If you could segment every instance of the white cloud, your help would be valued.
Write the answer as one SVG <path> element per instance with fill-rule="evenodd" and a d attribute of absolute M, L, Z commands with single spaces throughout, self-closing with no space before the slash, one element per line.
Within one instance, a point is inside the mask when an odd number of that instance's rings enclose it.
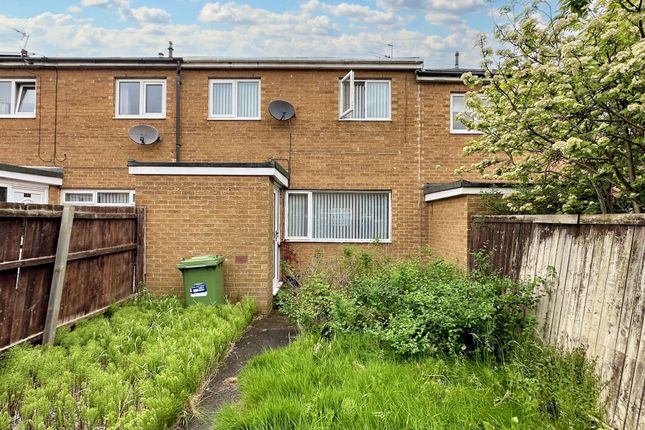
<path fill-rule="evenodd" d="M 425 15 L 425 21 L 431 24 L 436 25 L 450 25 L 464 22 L 463 18 L 457 14 L 444 12 L 431 12 Z"/>
<path fill-rule="evenodd" d="M 404 23 L 404 19 L 396 14 L 391 10 L 387 11 L 377 10 L 365 5 L 344 2 L 339 4 L 334 5 L 316 0 L 310 0 L 300 8 L 307 13 L 315 10 L 320 10 L 335 16 L 346 18 L 356 22 L 371 24 L 388 26 L 395 25 L 399 25 Z"/>
<path fill-rule="evenodd" d="M 452 67 L 454 50 L 460 50 L 462 67 L 476 67 L 479 61 L 478 52 L 474 45 L 478 39 L 477 32 L 459 23 L 445 35 L 429 34 L 431 30 L 413 30 L 395 26 L 384 29 L 378 25 L 366 25 L 349 29 L 334 22 L 330 16 L 337 16 L 318 7 L 323 2 L 316 2 L 315 8 L 306 8 L 307 3 L 298 9 L 278 13 L 245 5 L 214 2 L 203 6 L 199 15 L 199 22 L 192 24 L 174 24 L 167 21 L 168 16 L 151 8 L 128 9 L 132 16 L 118 28 L 101 26 L 94 21 L 74 15 L 45 13 L 29 18 L 11 18 L 0 14 L 0 22 L 26 31 L 30 36 L 28 51 L 47 56 L 154 56 L 165 49 L 168 40 L 174 41 L 176 56 L 205 55 L 209 56 L 260 57 L 275 56 L 284 57 L 313 56 L 348 57 L 373 57 L 374 52 L 385 53 L 384 43 L 394 43 L 394 56 L 418 56 L 424 58 L 428 67 Z M 0 51 L 18 52 L 20 46 L 19 35 L 0 27 Z M 338 14 L 364 11 L 346 6 L 334 10 Z M 112 0 L 106 7 L 116 7 Z M 83 0 L 96 3 L 102 0 Z"/>
<path fill-rule="evenodd" d="M 157 8 L 139 7 L 131 10 L 133 17 L 138 21 L 144 23 L 166 23 L 170 21 L 170 14 L 166 10 Z"/>
<path fill-rule="evenodd" d="M 71 13 L 76 14 L 80 13 L 82 10 L 79 6 L 74 5 L 67 7 L 67 12 Z"/>
<path fill-rule="evenodd" d="M 486 6 L 485 0 L 377 0 L 377 3 L 380 7 L 388 9 L 399 9 L 422 10 L 428 11 L 435 10 L 453 11 L 461 13 L 474 11 L 475 10 L 480 9 Z"/>
<path fill-rule="evenodd" d="M 165 23 L 170 21 L 170 15 L 166 10 L 158 8 L 152 8 L 143 6 L 138 8 L 133 8 L 130 3 L 130 0 L 81 0 L 80 5 L 84 7 L 90 7 L 113 8 L 117 10 L 122 21 L 136 21 L 140 23 Z"/>

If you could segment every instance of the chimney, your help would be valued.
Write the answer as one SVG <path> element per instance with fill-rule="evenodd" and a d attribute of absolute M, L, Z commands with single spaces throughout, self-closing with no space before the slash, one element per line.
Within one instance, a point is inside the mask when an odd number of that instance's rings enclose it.
<path fill-rule="evenodd" d="M 459 51 L 456 51 L 455 54 L 455 63 L 454 67 L 455 69 L 459 69 Z"/>
<path fill-rule="evenodd" d="M 169 41 L 168 50 L 168 56 L 171 60 L 173 57 L 173 53 L 174 49 L 173 46 L 173 42 L 171 41 Z"/>

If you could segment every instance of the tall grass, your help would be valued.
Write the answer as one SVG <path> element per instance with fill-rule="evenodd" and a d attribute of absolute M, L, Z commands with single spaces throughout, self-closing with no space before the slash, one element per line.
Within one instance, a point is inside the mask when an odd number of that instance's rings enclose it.
<path fill-rule="evenodd" d="M 239 304 L 214 307 L 200 305 L 186 308 L 177 298 L 155 298 L 145 294 L 129 304 L 115 308 L 103 316 L 79 323 L 73 331 L 60 331 L 52 348 L 24 346 L 13 348 L 0 359 L 0 429 L 164 429 L 174 424 L 191 394 L 197 390 L 204 377 L 251 320 L 255 309 L 253 302 L 246 301 Z"/>
<path fill-rule="evenodd" d="M 564 354 L 548 348 L 536 347 L 497 365 L 452 356 L 406 359 L 378 347 L 367 335 L 340 335 L 332 341 L 324 341 L 317 335 L 305 335 L 285 349 L 268 352 L 254 359 L 241 375 L 242 400 L 239 404 L 228 406 L 219 413 L 215 425 L 216 430 L 268 429 L 483 429 L 598 429 L 600 412 L 596 406 L 596 380 L 581 352 Z"/>

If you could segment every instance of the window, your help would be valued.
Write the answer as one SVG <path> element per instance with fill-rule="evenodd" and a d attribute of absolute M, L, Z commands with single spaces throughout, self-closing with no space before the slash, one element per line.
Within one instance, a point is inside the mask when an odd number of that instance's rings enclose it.
<path fill-rule="evenodd" d="M 7 194 L 8 188 L 6 187 L 0 186 L 0 202 L 7 202 Z"/>
<path fill-rule="evenodd" d="M 340 82 L 340 88 L 339 119 L 344 120 L 391 120 L 391 81 L 387 80 L 358 80 L 354 79 L 354 74 L 351 70 Z"/>
<path fill-rule="evenodd" d="M 133 206 L 135 203 L 135 192 L 130 190 L 62 190 L 62 200 L 63 204 L 82 205 L 107 206 Z"/>
<path fill-rule="evenodd" d="M 293 241 L 335 242 L 370 242 L 374 241 L 391 242 L 391 192 L 372 191 L 287 191 L 285 204 L 286 210 L 285 239 Z"/>
<path fill-rule="evenodd" d="M 457 119 L 458 115 L 462 113 L 469 118 L 472 118 L 472 112 L 467 108 L 465 98 L 465 94 L 451 94 L 451 105 L 450 128 L 450 132 L 454 134 L 479 134 L 480 132 L 473 130 L 468 129 L 466 126 Z"/>
<path fill-rule="evenodd" d="M 243 79 L 233 80 L 211 79 L 209 83 L 209 119 L 250 120 L 260 120 L 260 80 L 256 79 Z"/>
<path fill-rule="evenodd" d="M 121 118 L 139 118 L 141 117 L 162 119 L 166 117 L 166 84 L 165 80 L 124 80 L 116 80 L 116 117 Z"/>
<path fill-rule="evenodd" d="M 36 81 L 32 79 L 28 80 L 17 79 L 9 80 L 0 79 L 0 117 L 35 117 L 36 107 Z"/>

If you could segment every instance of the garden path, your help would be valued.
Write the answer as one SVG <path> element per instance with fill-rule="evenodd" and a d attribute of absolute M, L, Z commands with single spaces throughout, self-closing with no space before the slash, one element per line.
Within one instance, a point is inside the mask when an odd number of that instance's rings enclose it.
<path fill-rule="evenodd" d="M 194 408 L 193 416 L 183 428 L 187 430 L 208 430 L 212 429 L 214 417 L 224 404 L 239 401 L 239 386 L 237 378 L 241 370 L 251 358 L 270 348 L 278 348 L 288 345 L 297 335 L 297 329 L 290 325 L 285 317 L 273 310 L 268 316 L 253 321 L 248 329 L 238 342 L 234 345 L 224 362 L 215 371 L 206 384 Z"/>

